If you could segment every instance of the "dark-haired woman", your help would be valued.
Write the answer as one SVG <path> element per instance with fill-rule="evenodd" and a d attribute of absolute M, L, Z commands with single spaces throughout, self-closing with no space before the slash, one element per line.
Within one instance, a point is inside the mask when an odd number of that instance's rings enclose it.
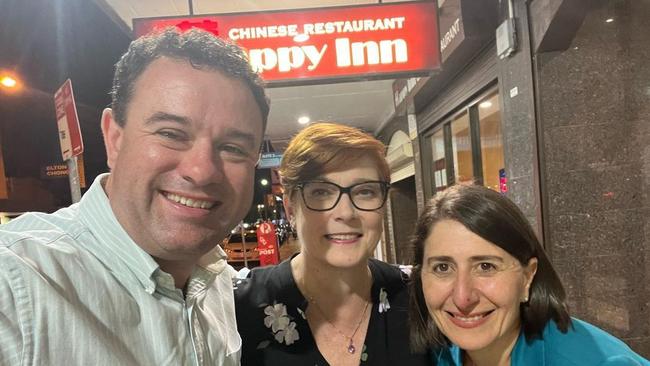
<path fill-rule="evenodd" d="M 436 365 L 533 366 L 537 365 L 562 366 L 603 366 L 650 365 L 649 361 L 634 352 L 620 340 L 600 329 L 583 321 L 570 317 L 565 300 L 565 292 L 558 276 L 526 219 L 519 209 L 504 196 L 484 187 L 460 185 L 452 187 L 438 194 L 428 205 L 418 222 L 413 242 L 414 266 L 410 306 L 412 343 L 416 350 L 432 349 Z"/>

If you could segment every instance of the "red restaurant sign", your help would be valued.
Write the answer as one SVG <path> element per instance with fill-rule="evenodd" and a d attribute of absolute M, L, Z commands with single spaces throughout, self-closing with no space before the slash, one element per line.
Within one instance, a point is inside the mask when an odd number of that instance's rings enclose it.
<path fill-rule="evenodd" d="M 170 26 L 176 26 L 181 29 L 196 27 L 204 29 L 240 45 L 246 49 L 252 66 L 269 82 L 296 82 L 332 79 L 369 78 L 400 74 L 425 74 L 440 66 L 438 45 L 439 41 L 435 1 L 426 1 L 323 8 L 257 13 L 243 13 L 188 17 L 147 18 L 133 19 L 135 37 Z"/>

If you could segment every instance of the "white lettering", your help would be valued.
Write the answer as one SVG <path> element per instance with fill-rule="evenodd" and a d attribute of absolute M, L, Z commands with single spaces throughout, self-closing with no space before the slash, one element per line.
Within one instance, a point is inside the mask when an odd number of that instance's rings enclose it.
<path fill-rule="evenodd" d="M 294 23 L 289 25 L 276 25 L 240 28 L 233 28 L 228 31 L 228 37 L 232 40 L 267 38 L 292 37 L 298 34 L 297 30 L 298 26 Z"/>
<path fill-rule="evenodd" d="M 394 62 L 399 63 L 403 63 L 408 61 L 408 53 L 407 44 L 405 40 L 401 39 L 397 39 L 393 40 L 384 40 L 380 41 L 380 50 L 381 56 L 380 56 L 382 64 L 389 64 Z M 393 62 L 393 49 L 395 57 Z"/>
<path fill-rule="evenodd" d="M 288 72 L 293 69 L 302 67 L 307 59 L 309 63 L 306 68 L 311 71 L 317 68 L 327 48 L 326 44 L 319 48 L 313 45 L 285 47 L 281 47 L 275 50 L 269 48 L 259 49 L 253 49 L 249 51 L 249 59 L 252 66 L 255 71 L 260 72 L 267 70 L 271 70 L 277 67 L 279 72 Z"/>
<path fill-rule="evenodd" d="M 353 65 L 357 66 L 367 64 L 371 65 L 375 65 L 379 63 L 380 59 L 379 50 L 378 44 L 373 41 L 368 41 L 366 42 L 354 42 L 351 44 Z"/>
<path fill-rule="evenodd" d="M 338 67 L 347 67 L 351 65 L 351 60 L 349 46 L 349 38 L 339 38 L 335 40 L 336 59 Z"/>
<path fill-rule="evenodd" d="M 318 47 L 311 45 L 301 47 L 303 51 L 309 60 L 311 65 L 308 66 L 308 70 L 313 71 L 317 67 L 321 60 L 327 48 L 327 46 L 325 43 L 319 52 Z"/>
<path fill-rule="evenodd" d="M 447 47 L 453 40 L 456 37 L 460 30 L 460 22 L 459 24 L 460 19 L 458 18 L 457 18 L 441 40 L 440 42 L 440 46 L 441 52 L 445 50 Z"/>
<path fill-rule="evenodd" d="M 296 46 L 290 47 L 282 47 L 277 49 L 278 69 L 281 72 L 288 72 L 293 68 L 297 68 L 302 66 L 305 60 L 305 55 L 301 48 Z"/>
<path fill-rule="evenodd" d="M 266 70 L 271 70 L 276 67 L 278 61 L 276 53 L 273 49 L 267 48 L 262 49 L 256 49 L 250 50 L 249 55 L 250 63 L 253 69 L 257 72 L 262 72 Z"/>
<path fill-rule="evenodd" d="M 378 43 L 373 41 L 361 42 L 352 42 L 347 38 L 337 38 L 335 42 L 336 58 L 338 67 L 347 67 L 351 65 L 358 66 L 367 64 L 374 65 L 379 63 L 383 64 L 400 63 L 408 62 L 408 46 L 405 40 L 401 39 L 389 40 L 383 40 Z"/>

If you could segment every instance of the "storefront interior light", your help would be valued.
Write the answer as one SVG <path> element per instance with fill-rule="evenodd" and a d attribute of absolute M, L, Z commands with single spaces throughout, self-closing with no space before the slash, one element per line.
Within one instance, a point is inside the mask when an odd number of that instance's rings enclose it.
<path fill-rule="evenodd" d="M 298 123 L 302 124 L 306 124 L 310 122 L 310 117 L 306 116 L 302 116 L 298 118 Z"/>
<path fill-rule="evenodd" d="M 0 84 L 1 84 L 5 87 L 9 88 L 13 88 L 17 86 L 17 81 L 13 77 L 6 75 L 0 77 Z"/>
<path fill-rule="evenodd" d="M 260 180 L 261 185 L 263 186 L 267 186 L 268 184 L 268 180 L 264 178 Z"/>
<path fill-rule="evenodd" d="M 605 20 L 606 23 L 610 23 L 614 21 L 614 18 L 609 18 Z"/>
<path fill-rule="evenodd" d="M 492 107 L 492 102 L 490 101 L 484 101 L 485 102 L 481 102 L 479 105 L 480 108 L 484 108 L 484 109 Z"/>

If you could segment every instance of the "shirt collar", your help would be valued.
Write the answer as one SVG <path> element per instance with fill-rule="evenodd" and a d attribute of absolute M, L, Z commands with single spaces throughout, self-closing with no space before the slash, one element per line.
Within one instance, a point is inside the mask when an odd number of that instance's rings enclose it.
<path fill-rule="evenodd" d="M 156 283 L 152 277 L 159 267 L 150 255 L 143 250 L 133 241 L 120 224 L 115 216 L 103 187 L 103 185 L 110 174 L 106 173 L 98 176 L 79 202 L 80 218 L 90 230 L 96 240 L 91 240 L 84 243 L 91 252 L 120 278 L 123 273 L 130 273 L 150 294 L 156 290 Z"/>
<path fill-rule="evenodd" d="M 79 202 L 80 218 L 90 230 L 95 239 L 83 244 L 119 278 L 123 279 L 124 273 L 129 273 L 148 293 L 152 294 L 158 285 L 171 290 L 175 289 L 172 276 L 161 270 L 155 260 L 138 245 L 131 238 L 120 224 L 115 216 L 103 186 L 109 174 L 105 173 L 98 176 Z M 188 282 L 188 293 L 198 291 L 210 285 L 217 275 L 224 271 L 227 266 L 223 250 L 217 245 L 213 250 L 205 255 L 194 270 Z"/>
<path fill-rule="evenodd" d="M 513 349 L 511 357 L 511 365 L 542 366 L 547 364 L 545 360 L 545 346 L 543 338 L 536 337 L 529 341 L 526 338 L 523 331 L 521 331 Z M 462 365 L 462 351 L 457 345 L 453 344 L 448 348 L 444 348 L 437 352 L 437 364 L 444 365 Z M 543 335 L 547 334 L 548 324 L 547 326 Z"/>
<path fill-rule="evenodd" d="M 545 344 L 544 339 L 548 334 L 548 329 L 552 322 L 552 319 L 546 326 L 541 338 L 539 337 L 535 337 L 530 340 L 527 340 L 523 331 L 521 331 L 512 352 L 511 360 L 513 365 L 542 366 L 547 364 L 545 360 Z"/>

